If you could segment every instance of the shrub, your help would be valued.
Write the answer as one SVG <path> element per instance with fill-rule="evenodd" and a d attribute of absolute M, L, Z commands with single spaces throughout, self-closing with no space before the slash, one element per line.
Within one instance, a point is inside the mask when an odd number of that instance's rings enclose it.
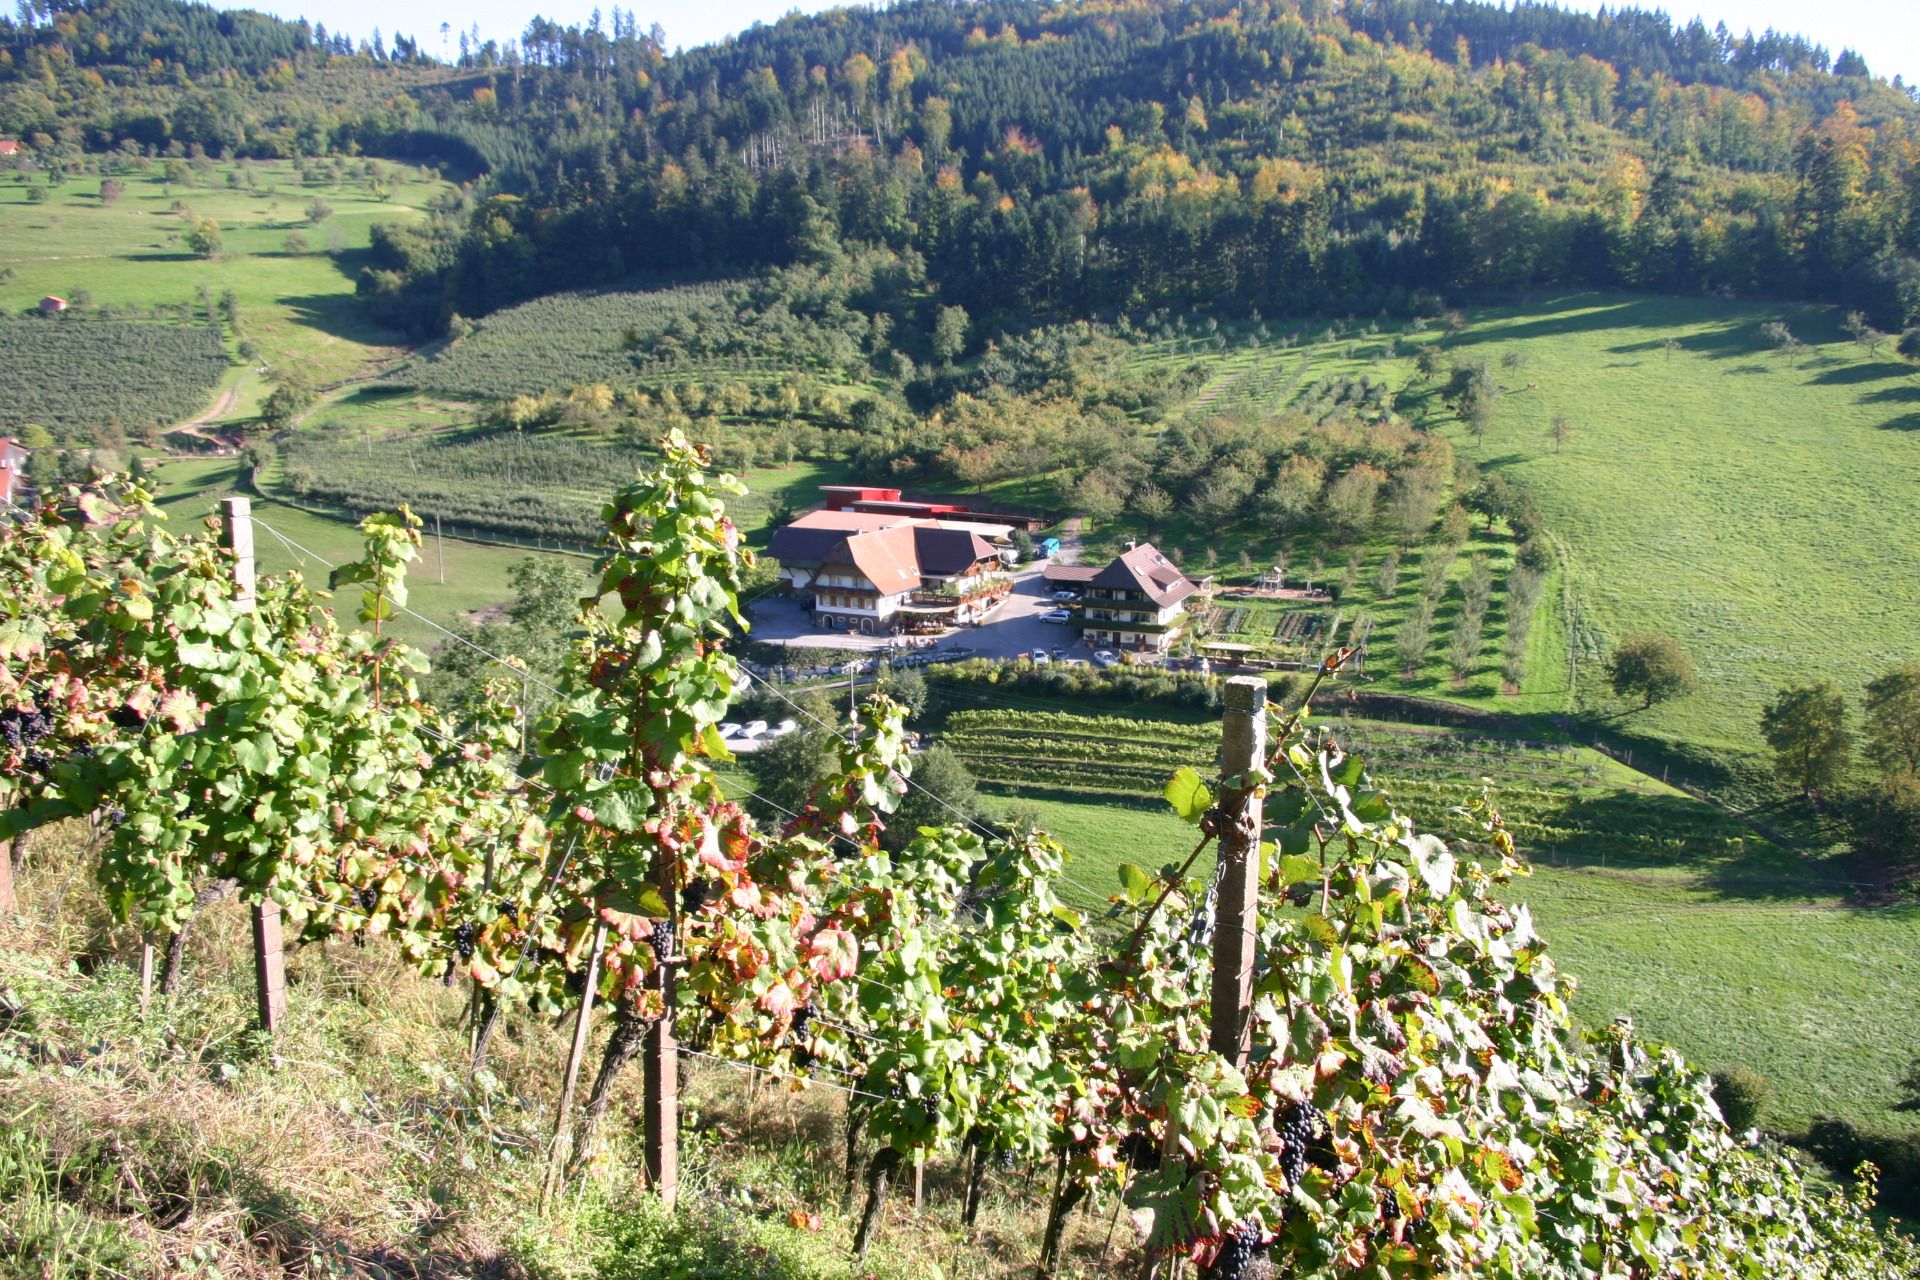
<path fill-rule="evenodd" d="M 1763 1075 L 1749 1067 L 1738 1064 L 1713 1073 L 1713 1096 L 1731 1130 L 1740 1133 L 1756 1127 L 1771 1100 L 1772 1088 L 1769 1080 Z"/>

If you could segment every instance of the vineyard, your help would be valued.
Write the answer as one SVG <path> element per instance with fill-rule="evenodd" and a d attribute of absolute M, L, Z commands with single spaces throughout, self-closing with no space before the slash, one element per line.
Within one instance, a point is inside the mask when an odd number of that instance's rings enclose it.
<path fill-rule="evenodd" d="M 1625 770 L 1592 749 L 1336 720 L 1329 727 L 1343 747 L 1379 766 L 1394 801 L 1425 828 L 1471 840 L 1457 816 L 1480 796 L 1484 780 L 1492 781 L 1516 844 L 1539 860 L 1659 868 L 1694 866 L 1743 848 L 1754 835 L 1733 818 L 1669 789 L 1624 781 Z M 982 780 L 1004 789 L 1043 784 L 1049 791 L 1125 797 L 1156 797 L 1168 773 L 1215 750 L 1217 734 L 1205 727 L 1138 718 L 1030 710 L 965 710 L 949 715 L 943 738 Z"/>
<path fill-rule="evenodd" d="M 871 698 L 832 739 L 824 778 L 779 830 L 762 830 L 722 790 L 715 769 L 731 759 L 715 728 L 748 678 L 723 645 L 747 563 L 723 504 L 739 487 L 709 478 L 695 449 L 669 438 L 657 463 L 606 504 L 597 577 L 543 721 L 516 727 L 513 670 L 461 719 L 420 702 L 413 681 L 426 659 L 386 634 L 406 605 L 421 525 L 406 509 L 363 520 L 364 554 L 329 579 L 358 624 L 346 626 L 300 577 L 254 577 L 250 510 L 231 499 L 215 532 L 168 533 L 139 488 L 114 479 L 64 491 L 0 532 L 1 837 L 88 817 L 101 833 L 89 869 L 103 905 L 141 946 L 138 1024 L 180 988 L 182 940 L 208 901 L 233 892 L 251 909 L 260 1031 L 269 1043 L 290 1033 L 283 943 L 380 947 L 467 999 L 468 1052 L 421 1070 L 471 1081 L 470 1122 L 501 1134 L 486 1095 L 488 1058 L 527 1023 L 564 1020 L 571 1037 L 532 1107 L 553 1119 L 541 1145 L 472 1143 L 434 1197 L 437 1217 L 531 1172 L 524 1215 L 546 1214 L 586 1184 L 617 1194 L 604 1161 L 622 1075 L 641 1060 L 644 1187 L 664 1207 L 680 1195 L 682 1059 L 844 1094 L 840 1126 L 803 1137 L 844 1189 L 854 1258 L 874 1248 L 895 1183 L 936 1168 L 963 1258 L 994 1171 L 1025 1171 L 1025 1195 L 1044 1217 L 1037 1272 L 1056 1276 L 1077 1210 L 1130 1216 L 1112 1266 L 1127 1274 L 1233 1280 L 1274 1271 L 1317 1276 L 1880 1275 L 1912 1273 L 1920 1251 L 1873 1224 L 1866 1192 L 1813 1189 L 1791 1159 L 1728 1131 L 1705 1076 L 1621 1027 L 1581 1034 L 1568 1022 L 1566 982 L 1528 918 L 1497 892 L 1518 869 L 1505 819 L 1477 796 L 1454 819 L 1487 864 L 1468 863 L 1396 812 L 1348 740 L 1263 704 L 1264 685 L 1238 686 L 1220 758 L 1201 729 L 1146 730 L 1110 768 L 1148 770 L 1154 750 L 1184 757 L 1158 781 L 1192 848 L 1127 850 L 1096 917 L 1067 904 L 1062 850 L 1030 828 L 925 827 L 901 855 L 883 853 L 877 837 L 915 776 L 897 706 Z M 43 984 L 0 977 L 9 1138 L 1 1168 L 56 1137 L 57 1114 L 20 1101 L 85 1068 L 33 1041 L 64 1016 Z M 1067 718 L 976 723 L 1047 774 L 1078 759 Z M 118 1273 L 154 1273 L 164 1222 L 119 1253 Z M 32 1185 L 31 1201 L 61 1215 L 79 1167 Z M 77 983 L 134 963 L 125 953 L 72 966 Z M 829 1199 L 786 1215 L 798 1229 L 842 1212 Z M 1236 878 L 1207 883 L 1202 857 L 1216 847 Z M 262 1066 L 300 1080 L 304 1062 Z"/>
<path fill-rule="evenodd" d="M 631 386 L 638 374 L 637 354 L 681 323 L 692 325 L 724 299 L 724 287 L 716 282 L 642 291 L 553 294 L 492 314 L 430 357 L 416 359 L 394 378 L 434 393 L 502 400 L 518 394 L 539 394 L 597 382 Z"/>
<path fill-rule="evenodd" d="M 15 431 L 31 423 L 46 427 L 62 440 L 87 441 L 95 428 L 115 423 L 130 431 L 174 424 L 199 412 L 229 365 L 218 329 L 199 325 L 64 318 L 56 320 L 0 319 L 0 346 L 7 354 L 0 366 L 0 431 Z"/>
<path fill-rule="evenodd" d="M 355 441 L 322 429 L 292 433 L 283 445 L 280 478 L 288 493 L 298 500 L 340 508 L 356 517 L 407 504 L 424 518 L 477 529 L 584 545 L 594 542 L 600 529 L 599 510 L 608 489 L 633 472 L 650 455 L 615 443 L 595 443 L 559 434 L 473 431 L 405 435 Z"/>

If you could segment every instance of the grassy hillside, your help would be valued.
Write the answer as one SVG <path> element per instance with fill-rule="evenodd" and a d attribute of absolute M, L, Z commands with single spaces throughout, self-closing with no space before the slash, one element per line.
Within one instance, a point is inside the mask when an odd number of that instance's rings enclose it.
<path fill-rule="evenodd" d="M 239 335 L 257 343 L 263 367 L 295 367 L 313 383 L 328 383 L 362 373 L 371 361 L 393 356 L 395 336 L 369 323 L 354 299 L 354 278 L 363 264 L 372 224 L 421 218 L 428 202 L 449 187 L 411 167 L 381 162 L 389 198 L 381 199 L 359 180 L 334 181 L 330 170 L 318 167 L 311 183 L 280 161 L 209 165 L 190 183 L 168 184 L 159 165 L 117 175 L 125 193 L 103 203 L 99 176 L 75 176 L 55 188 L 23 180 L 0 182 L 0 274 L 0 313 L 30 308 L 44 295 L 89 295 L 93 304 L 116 307 L 194 304 L 203 289 L 214 300 L 231 288 L 240 306 Z M 235 368 L 226 385 L 236 398 L 217 400 L 220 418 L 245 416 L 258 404 L 262 383 L 250 370 Z M 222 249 L 209 260 L 186 247 L 187 219 L 171 210 L 176 201 L 220 226 Z M 309 223 L 308 205 L 320 198 L 333 212 L 317 226 Z M 289 252 L 289 236 L 305 239 L 305 251 Z M 44 202 L 29 201 L 29 190 L 46 191 Z"/>
<path fill-rule="evenodd" d="M 1605 688 L 1600 662 L 1620 634 L 1650 628 L 1675 634 L 1700 669 L 1700 694 L 1623 720 L 1626 726 L 1716 748 L 1756 749 L 1758 709 L 1781 683 L 1827 674 L 1853 692 L 1920 644 L 1920 593 L 1909 589 L 1920 563 L 1911 535 L 1911 497 L 1920 485 L 1920 377 L 1883 347 L 1877 358 L 1847 339 L 1829 309 L 1583 293 L 1523 306 L 1469 312 L 1459 334 L 1428 327 L 1270 323 L 1268 337 L 1231 329 L 1217 339 L 1178 337 L 1141 348 L 1139 364 L 1201 363 L 1210 379 L 1182 413 L 1264 412 L 1323 405 L 1331 389 L 1384 383 L 1403 412 L 1449 434 L 1462 454 L 1534 492 L 1566 553 L 1561 618 L 1571 631 L 1535 638 L 1535 662 L 1520 709 L 1621 711 Z M 1443 366 L 1484 359 L 1502 389 L 1490 427 L 1476 440 L 1415 374 L 1414 355 L 1437 342 Z M 1195 554 L 1211 543 L 1228 566 L 1243 547 L 1259 563 L 1287 541 L 1253 526 L 1210 532 L 1176 520 L 1162 538 Z M 1761 325 L 1782 320 L 1806 347 L 1790 357 L 1763 339 Z M 1461 694 L 1425 670 L 1411 687 L 1449 697 Z M 1556 416 L 1569 421 L 1572 437 L 1557 449 L 1550 430 Z M 1145 531 L 1139 522 L 1114 522 L 1109 537 Z M 1360 577 L 1364 584 L 1383 553 L 1370 547 Z M 1394 619 L 1382 609 L 1380 637 L 1390 641 Z"/>

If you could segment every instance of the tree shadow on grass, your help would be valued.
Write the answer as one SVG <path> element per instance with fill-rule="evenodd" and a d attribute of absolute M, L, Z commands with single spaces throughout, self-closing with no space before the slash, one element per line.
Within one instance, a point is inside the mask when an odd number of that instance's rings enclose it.
<path fill-rule="evenodd" d="M 395 346 L 404 344 L 404 335 L 380 326 L 367 317 L 352 293 L 289 296 L 281 299 L 298 324 L 344 340 L 368 346 Z"/>
<path fill-rule="evenodd" d="M 1913 371 L 1897 362 L 1877 361 L 1869 363 L 1854 363 L 1827 370 L 1810 379 L 1811 383 L 1817 385 L 1854 385 L 1905 376 Z"/>
<path fill-rule="evenodd" d="M 1880 424 L 1879 429 L 1883 430 L 1909 432 L 1920 432 L 1920 412 L 1915 412 L 1896 417 Z"/>
<path fill-rule="evenodd" d="M 1858 403 L 1869 404 L 1892 404 L 1901 405 L 1920 402 L 1920 384 L 1909 384 L 1904 386 L 1888 387 L 1865 393 L 1858 398 Z"/>
<path fill-rule="evenodd" d="M 1854 897 L 1865 888 L 1847 858 L 1819 849 L 1783 849 L 1734 816 L 1687 796 L 1617 792 L 1575 796 L 1557 809 L 1523 816 L 1562 831 L 1549 850 L 1534 850 L 1534 860 L 1627 873 L 1637 870 L 1690 873 L 1700 886 L 1730 900 L 1763 901 Z"/>

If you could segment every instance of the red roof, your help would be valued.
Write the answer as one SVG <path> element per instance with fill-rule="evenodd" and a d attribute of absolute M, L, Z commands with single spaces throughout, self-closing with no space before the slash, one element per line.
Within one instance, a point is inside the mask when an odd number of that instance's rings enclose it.
<path fill-rule="evenodd" d="M 1091 581 L 1091 585 L 1102 588 L 1138 591 L 1153 603 L 1164 608 L 1183 600 L 1199 589 L 1198 584 L 1189 579 L 1151 544 L 1142 543 L 1123 553 L 1098 573 Z"/>

